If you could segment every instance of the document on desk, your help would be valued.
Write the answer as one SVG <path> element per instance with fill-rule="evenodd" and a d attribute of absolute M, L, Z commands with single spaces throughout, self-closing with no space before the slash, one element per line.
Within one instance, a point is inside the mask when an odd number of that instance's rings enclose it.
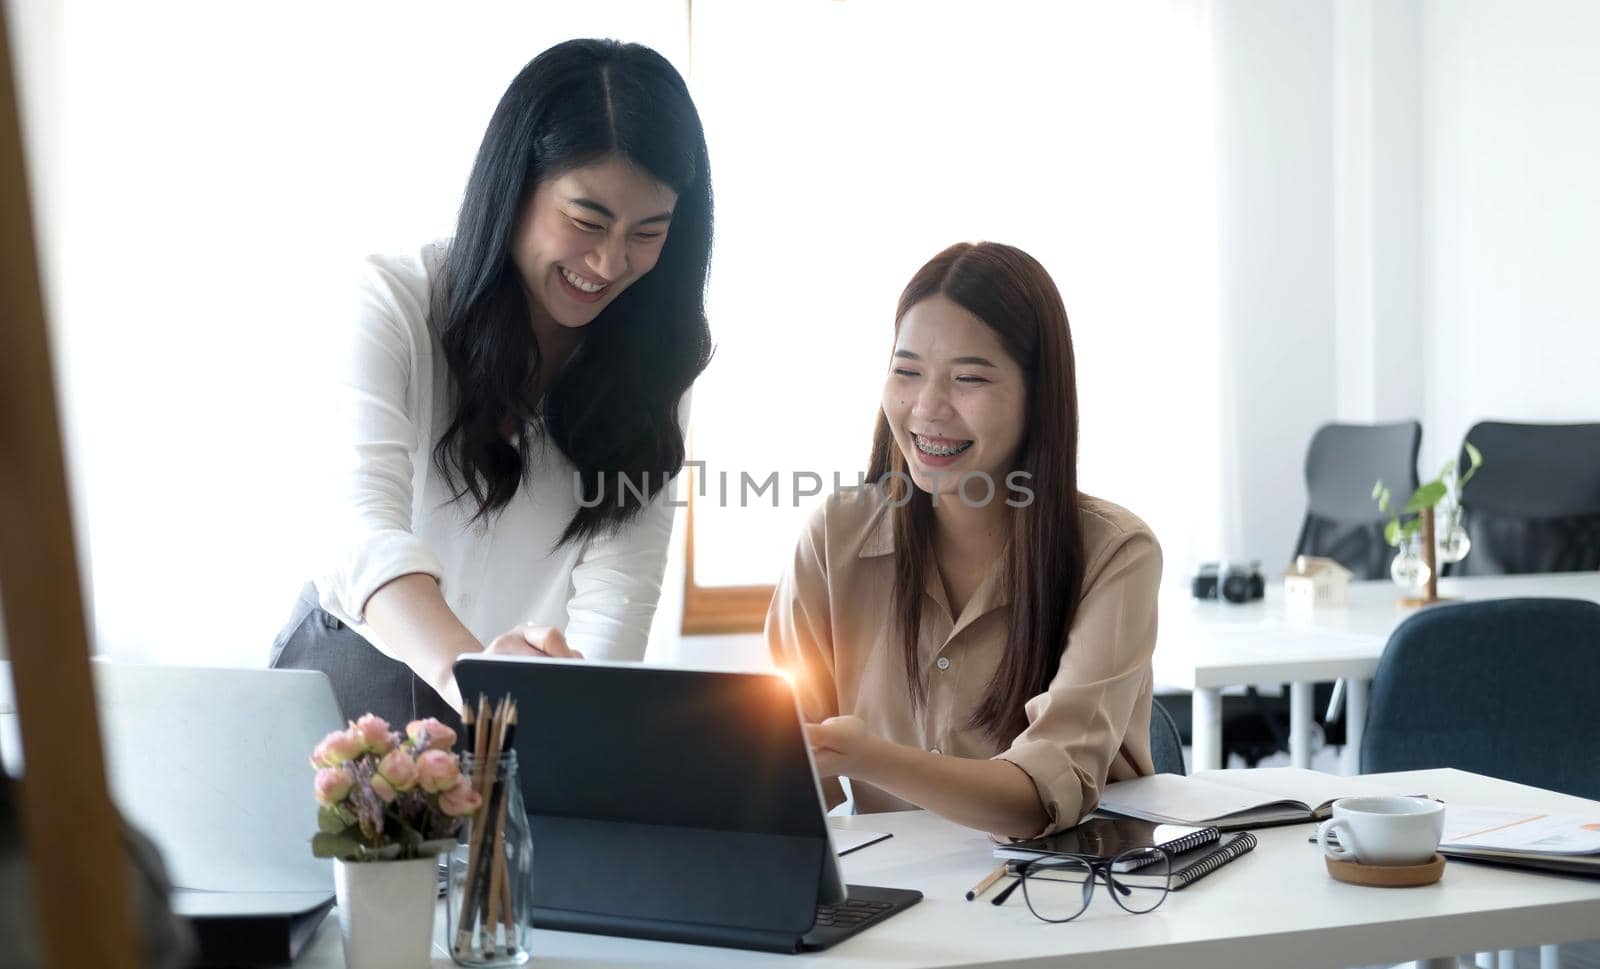
<path fill-rule="evenodd" d="M 829 826 L 837 855 L 842 856 L 891 837 L 891 833 L 858 830 Z"/>
<path fill-rule="evenodd" d="M 1452 804 L 1447 806 L 1440 850 L 1444 854 L 1472 858 L 1518 860 L 1562 860 L 1600 869 L 1600 816 L 1530 812 Z"/>

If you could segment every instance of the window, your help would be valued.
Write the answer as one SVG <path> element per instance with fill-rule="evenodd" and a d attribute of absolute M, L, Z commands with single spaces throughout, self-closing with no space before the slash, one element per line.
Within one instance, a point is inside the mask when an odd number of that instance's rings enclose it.
<path fill-rule="evenodd" d="M 707 128 L 717 193 L 718 223 L 709 305 L 719 351 L 695 390 L 693 457 L 704 465 L 693 494 L 684 632 L 755 630 L 810 509 L 837 480 L 853 485 L 866 464 L 900 290 L 921 263 L 952 242 L 985 238 L 1021 246 L 1045 264 L 1062 291 L 1073 328 L 1081 415 L 1080 487 L 1128 507 L 1152 524 L 1171 564 L 1200 559 L 1219 546 L 1220 395 L 1216 307 L 1210 34 L 1202 6 L 1157 0 L 1111 4 L 800 2 L 780 5 L 698 0 L 693 7 L 691 83 Z"/>

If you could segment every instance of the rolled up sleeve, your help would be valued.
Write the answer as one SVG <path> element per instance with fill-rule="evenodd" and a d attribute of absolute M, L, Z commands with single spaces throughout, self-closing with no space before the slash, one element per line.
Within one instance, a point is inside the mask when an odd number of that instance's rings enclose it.
<path fill-rule="evenodd" d="M 828 580 L 825 561 L 825 535 L 820 511 L 800 538 L 793 557 L 775 590 L 763 628 L 773 663 L 790 677 L 805 722 L 814 723 L 839 714 Z M 824 800 L 830 809 L 846 800 L 842 786 L 835 776 L 822 779 Z"/>
<path fill-rule="evenodd" d="M 1044 834 L 1074 824 L 1097 805 L 1103 786 L 1140 710 L 1148 711 L 1152 681 L 1151 660 L 1156 643 L 1158 590 L 1162 566 L 1160 548 L 1149 530 L 1128 531 L 1086 568 L 1087 584 L 1069 633 L 1059 668 L 1046 691 L 1030 699 L 1025 706 L 1028 725 L 997 758 L 1012 762 L 1029 775 L 1050 818 Z M 1134 758 L 1148 761 L 1148 742 L 1138 745 Z M 1152 768 L 1146 763 L 1135 767 L 1146 774 Z"/>
<path fill-rule="evenodd" d="M 362 625 L 365 606 L 372 593 L 402 574 L 421 573 L 441 579 L 444 571 L 438 557 L 413 532 L 413 452 L 418 446 L 420 432 L 409 402 L 411 381 L 429 378 L 413 372 L 418 359 L 417 336 L 404 322 L 403 315 L 425 320 L 426 308 L 416 304 L 416 296 L 374 263 L 369 263 L 359 287 L 353 322 L 340 359 L 334 399 L 333 481 L 327 483 L 334 502 L 328 513 L 329 537 L 326 564 L 316 580 L 322 607 L 348 624 Z"/>

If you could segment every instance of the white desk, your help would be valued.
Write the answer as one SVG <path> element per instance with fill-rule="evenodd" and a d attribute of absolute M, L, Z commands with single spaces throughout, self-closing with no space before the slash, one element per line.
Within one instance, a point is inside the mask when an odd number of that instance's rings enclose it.
<path fill-rule="evenodd" d="M 919 889 L 927 896 L 920 904 L 823 953 L 791 956 L 545 931 L 533 932 L 534 966 L 544 969 L 627 966 L 740 967 L 1037 967 L 1070 965 L 1076 969 L 1199 969 L 1244 966 L 1342 967 L 1581 940 L 1600 935 L 1600 881 L 1451 862 L 1440 884 L 1414 889 L 1374 889 L 1337 883 L 1328 877 L 1307 825 L 1262 829 L 1258 849 L 1186 890 L 1174 893 L 1153 914 L 1124 914 L 1101 889 L 1087 912 L 1072 924 L 1052 925 L 1036 921 L 1018 896 L 1002 907 L 963 900 L 964 892 L 993 867 L 987 838 L 923 812 L 835 819 L 846 826 L 893 831 L 896 837 L 843 858 L 845 875 L 852 882 Z M 1452 801 L 1600 813 L 1600 804 L 1450 770 L 1392 774 L 1399 789 L 1425 791 Z M 298 965 L 302 969 L 343 967 L 336 918 L 329 918 Z M 436 949 L 434 967 L 452 966 L 442 947 Z"/>
<path fill-rule="evenodd" d="M 1312 685 L 1319 681 L 1346 679 L 1347 739 L 1341 760 L 1345 773 L 1357 773 L 1368 686 L 1392 630 L 1415 611 L 1398 606 L 1399 589 L 1390 581 L 1351 583 L 1347 608 L 1299 613 L 1285 608 L 1279 583 L 1269 583 L 1267 600 L 1241 605 L 1171 597 L 1162 599 L 1154 672 L 1158 685 L 1193 690 L 1193 765 L 1196 770 L 1221 766 L 1221 689 L 1254 684 L 1290 684 L 1291 717 L 1290 756 L 1295 766 L 1310 766 L 1312 723 Z M 1449 579 L 1440 581 L 1440 595 L 1472 600 L 1520 597 L 1572 598 L 1600 602 L 1600 571 Z"/>

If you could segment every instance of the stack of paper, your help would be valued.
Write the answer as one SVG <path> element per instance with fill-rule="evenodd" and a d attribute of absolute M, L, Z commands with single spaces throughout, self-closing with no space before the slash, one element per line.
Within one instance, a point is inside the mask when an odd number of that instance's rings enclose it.
<path fill-rule="evenodd" d="M 1600 875 L 1600 815 L 1551 814 L 1452 804 L 1446 807 L 1445 827 L 1439 851 L 1448 856 Z"/>

